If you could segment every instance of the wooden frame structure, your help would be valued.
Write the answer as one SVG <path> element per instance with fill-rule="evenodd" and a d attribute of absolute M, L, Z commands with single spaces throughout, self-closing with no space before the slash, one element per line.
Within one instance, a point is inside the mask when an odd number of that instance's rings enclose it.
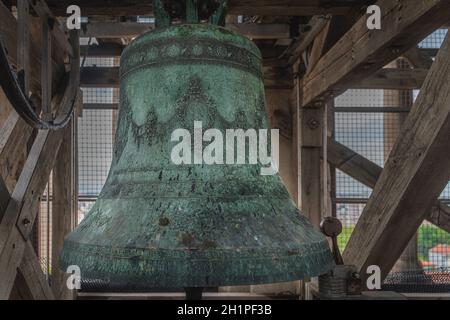
<path fill-rule="evenodd" d="M 445 0 L 371 1 L 382 8 L 382 30 L 369 30 L 366 25 L 365 1 L 348 0 L 329 5 L 329 1 L 314 0 L 302 1 L 230 1 L 230 17 L 228 27 L 253 39 L 261 48 L 264 58 L 265 84 L 274 100 L 283 105 L 270 117 L 289 137 L 285 150 L 290 168 L 286 173 L 290 191 L 295 197 L 303 213 L 318 227 L 322 218 L 331 213 L 330 192 L 330 168 L 337 168 L 374 190 L 344 253 L 344 261 L 357 267 L 363 277 L 368 266 L 378 265 L 386 276 L 424 219 L 450 232 L 450 208 L 436 199 L 450 178 L 450 146 L 447 138 L 450 133 L 450 40 L 448 36 L 434 63 L 426 52 L 415 46 L 435 29 L 450 25 L 450 2 Z M 76 173 L 77 125 L 76 116 L 64 130 L 36 132 L 12 111 L 6 98 L 0 89 L 1 112 L 0 122 L 0 298 L 69 299 L 74 295 L 66 290 L 64 273 L 54 268 L 51 288 L 43 275 L 29 239 L 41 195 L 53 170 L 53 252 L 59 252 L 64 236 L 73 228 L 77 199 Z M 410 90 L 422 88 L 421 94 L 407 118 L 384 169 L 333 140 L 332 120 L 333 112 L 332 99 L 349 88 L 368 88 L 392 90 Z M 27 91 L 37 92 L 44 86 L 43 95 L 35 98 L 44 101 L 51 100 L 55 109 L 59 105 L 60 94 L 56 88 L 65 73 L 65 57 L 70 50 L 64 30 L 60 26 L 43 31 L 44 41 L 37 40 L 42 29 L 39 19 L 31 15 L 28 0 L 0 1 L 0 29 L 11 60 L 27 76 L 22 80 Z M 89 49 L 89 57 L 117 57 L 132 37 L 152 28 L 151 24 L 118 20 L 117 16 L 152 15 L 152 7 L 139 1 L 115 1 L 106 8 L 100 0 L 78 1 L 85 15 L 91 18 L 84 27 L 82 35 L 96 37 L 100 44 Z M 86 67 L 81 77 L 81 87 L 117 87 L 119 83 L 118 68 Z M 415 69 L 387 69 L 382 67 L 401 56 L 407 58 Z M 60 16 L 65 16 L 65 9 L 72 1 L 47 1 L 47 9 Z M 288 16 L 300 16 L 302 33 L 296 34 L 288 20 Z M 253 16 L 253 20 L 245 24 L 236 23 L 236 15 Z M 51 74 L 52 82 L 40 81 L 40 75 L 47 79 L 46 74 Z M 13 5 L 17 7 L 17 20 L 10 10 Z M 43 55 L 28 55 L 30 51 L 43 52 Z M 99 108 L 99 105 L 85 105 L 84 108 Z M 57 266 L 56 253 L 53 265 Z"/>

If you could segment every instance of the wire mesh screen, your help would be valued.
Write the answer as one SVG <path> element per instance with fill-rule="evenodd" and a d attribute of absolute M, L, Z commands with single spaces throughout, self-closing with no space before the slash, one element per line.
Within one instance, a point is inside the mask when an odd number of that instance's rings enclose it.
<path fill-rule="evenodd" d="M 106 180 L 112 159 L 115 130 L 116 130 L 117 111 L 110 109 L 112 105 L 118 104 L 119 96 L 119 88 L 105 88 L 82 88 L 83 92 L 83 101 L 85 105 L 95 105 L 98 109 L 84 109 L 83 114 L 78 123 L 79 169 L 79 195 L 78 218 L 80 222 L 91 208 L 99 194 Z M 88 57 L 85 62 L 85 66 L 108 67 L 115 67 L 119 65 L 119 58 L 93 57 Z M 101 107 L 105 104 L 105 108 Z"/>
<path fill-rule="evenodd" d="M 48 280 L 51 275 L 52 263 L 52 247 L 51 243 L 52 239 L 52 180 L 51 175 L 48 183 L 42 195 L 38 213 L 35 223 L 36 231 L 36 239 L 35 239 L 37 255 L 39 259 L 41 267 Z"/>
<path fill-rule="evenodd" d="M 442 45 L 446 35 L 447 35 L 448 31 L 448 29 L 439 29 L 433 33 L 421 42 L 419 45 L 420 48 L 429 49 L 439 49 Z"/>
<path fill-rule="evenodd" d="M 80 198 L 89 197 L 96 197 L 100 192 L 104 184 L 107 177 L 112 159 L 113 139 L 113 110 L 84 110 L 83 115 L 79 122 L 79 192 Z"/>
<path fill-rule="evenodd" d="M 383 167 L 396 140 L 401 126 L 407 115 L 407 111 L 412 105 L 420 91 L 364 90 L 349 90 L 335 100 L 335 139 L 378 165 Z M 450 292 L 450 233 L 440 229 L 428 222 L 424 222 L 388 277 L 385 281 L 384 288 L 388 290 L 415 292 Z M 339 239 L 339 248 L 344 249 L 363 211 L 372 190 L 337 169 L 336 176 L 336 215 L 342 222 L 344 227 Z M 440 47 L 448 30 L 438 30 L 420 44 L 421 48 L 435 49 Z M 447 186 L 441 196 L 441 200 L 449 202 L 450 198 L 450 186 Z M 395 66 L 391 65 L 386 67 L 408 68 L 406 61 L 398 61 Z"/>
<path fill-rule="evenodd" d="M 78 123 L 78 138 L 79 188 L 78 223 L 82 220 L 94 203 L 104 184 L 107 177 L 112 159 L 112 153 L 115 130 L 116 110 L 99 108 L 95 110 L 84 110 L 83 114 Z M 52 185 L 51 179 L 41 198 L 41 201 L 33 235 L 35 247 L 44 273 L 50 279 L 52 268 Z M 84 104 L 100 105 L 104 104 L 109 106 L 118 103 L 119 92 L 117 88 L 82 88 Z M 109 67 L 118 66 L 119 58 L 87 58 L 84 66 Z M 81 38 L 81 44 L 87 45 L 89 39 Z"/>

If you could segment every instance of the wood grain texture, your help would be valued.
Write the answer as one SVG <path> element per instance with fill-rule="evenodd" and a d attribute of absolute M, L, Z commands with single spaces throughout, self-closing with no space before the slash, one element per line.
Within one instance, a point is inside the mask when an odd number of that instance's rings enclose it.
<path fill-rule="evenodd" d="M 285 15 L 289 16 L 302 15 L 328 14 L 329 13 L 340 15 L 346 14 L 352 6 L 360 6 L 365 2 L 360 0 L 341 0 L 337 1 L 319 0 L 230 0 L 228 13 L 235 15 L 259 15 L 274 16 Z M 76 3 L 81 7 L 84 15 L 113 15 L 117 16 L 136 15 L 148 15 L 153 13 L 152 4 L 151 0 L 146 2 L 135 0 L 128 1 L 122 0 L 94 1 L 82 0 Z M 65 15 L 67 7 L 74 3 L 67 0 L 46 0 L 49 6 L 55 14 L 61 15 Z"/>
<path fill-rule="evenodd" d="M 28 240 L 25 250 L 23 258 L 18 270 L 15 286 L 20 288 L 19 291 L 24 291 L 28 292 L 29 296 L 27 299 L 38 300 L 54 300 L 55 298 L 46 278 L 43 273 L 37 256 L 31 243 Z"/>
<path fill-rule="evenodd" d="M 344 260 L 348 263 L 355 265 L 364 274 L 368 265 L 380 265 L 383 278 L 387 275 L 415 232 L 430 211 L 437 198 L 447 184 L 450 177 L 450 142 L 448 138 L 450 134 L 450 58 L 450 39 L 447 37 L 429 73 L 418 98 L 403 126 L 379 179 L 344 252 Z"/>
<path fill-rule="evenodd" d="M 64 271 L 59 268 L 59 255 L 62 249 L 65 236 L 72 230 L 72 211 L 73 207 L 72 203 L 73 191 L 72 187 L 73 183 L 72 169 L 73 161 L 73 138 L 72 140 L 73 120 L 64 130 L 64 134 L 63 141 L 56 160 L 56 164 L 52 172 L 53 193 L 52 210 L 52 276 L 51 274 L 52 291 L 57 299 L 73 299 L 73 292 L 69 291 L 66 285 L 67 275 Z"/>
<path fill-rule="evenodd" d="M 388 0 L 379 0 L 378 4 L 382 10 L 382 30 L 368 30 L 366 23 L 366 17 L 362 17 L 319 61 L 314 69 L 304 80 L 303 106 L 310 104 L 315 100 L 327 98 L 331 95 L 335 96 L 367 77 L 387 64 L 415 45 L 433 31 L 450 19 L 450 2 L 443 0 L 429 0 L 425 1 L 407 0 L 400 2 Z"/>
<path fill-rule="evenodd" d="M 0 226 L 0 299 L 7 299 L 11 291 L 17 271 L 17 269 L 20 265 L 25 251 L 28 237 L 35 219 L 40 200 L 40 196 L 43 192 L 51 170 L 54 166 L 56 155 L 62 142 L 62 131 L 40 131 L 34 143 L 11 198 L 8 205 Z"/>
<path fill-rule="evenodd" d="M 357 181 L 372 189 L 374 188 L 382 172 L 383 168 L 347 147 L 329 138 L 328 143 L 328 162 Z M 433 207 L 430 214 L 427 219 L 431 223 L 440 228 L 450 233 L 450 207 L 436 199 L 436 203 Z"/>

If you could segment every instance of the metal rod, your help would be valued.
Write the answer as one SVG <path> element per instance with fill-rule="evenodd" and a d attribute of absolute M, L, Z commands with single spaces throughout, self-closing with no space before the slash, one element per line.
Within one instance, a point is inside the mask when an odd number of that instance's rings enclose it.
<path fill-rule="evenodd" d="M 51 220 L 50 213 L 50 183 L 48 183 L 47 188 L 46 196 L 47 210 L 47 258 L 47 281 L 50 285 L 50 267 L 51 269 L 50 262 L 50 218 Z"/>
<path fill-rule="evenodd" d="M 203 292 L 204 288 L 198 287 L 194 287 L 196 288 L 185 288 L 186 298 L 186 300 L 202 300 Z"/>
<path fill-rule="evenodd" d="M 364 204 L 368 202 L 368 199 L 366 198 L 335 198 L 331 200 L 335 203 L 350 204 Z"/>

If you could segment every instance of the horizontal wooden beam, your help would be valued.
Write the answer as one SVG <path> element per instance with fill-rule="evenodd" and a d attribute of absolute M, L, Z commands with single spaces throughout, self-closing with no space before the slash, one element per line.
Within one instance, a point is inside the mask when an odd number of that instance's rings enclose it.
<path fill-rule="evenodd" d="M 121 56 L 122 52 L 125 47 L 126 46 L 121 44 L 115 43 L 110 43 L 104 42 L 97 45 L 92 45 L 88 46 L 83 44 L 80 48 L 80 53 L 82 56 L 95 57 L 117 57 Z"/>
<path fill-rule="evenodd" d="M 80 86 L 85 87 L 118 88 L 120 83 L 119 74 L 119 67 L 85 67 L 82 72 Z M 265 76 L 264 81 L 266 88 L 292 88 L 293 84 L 292 79 L 292 74 L 291 74 L 283 68 L 271 67 L 267 67 L 263 69 Z"/>
<path fill-rule="evenodd" d="M 80 36 L 84 37 L 109 38 L 133 38 L 143 33 L 154 29 L 154 24 L 133 22 L 99 22 L 95 22 L 83 23 L 81 31 Z"/>
<path fill-rule="evenodd" d="M 357 83 L 355 83 L 350 87 L 353 89 L 374 89 L 397 90 L 411 90 L 420 89 L 427 75 L 429 69 L 395 69 L 383 68 L 368 77 Z"/>
<path fill-rule="evenodd" d="M 154 23 L 124 22 L 100 22 L 94 21 L 82 25 L 81 37 L 93 37 L 106 39 L 109 38 L 133 38 L 141 34 L 154 29 Z M 289 24 L 272 24 L 254 23 L 236 24 L 227 24 L 226 28 L 234 31 L 254 40 L 279 39 L 290 39 L 290 28 Z"/>
<path fill-rule="evenodd" d="M 427 216 L 450 178 L 450 110 L 450 36 L 448 36 L 440 50 L 419 95 L 403 125 L 370 198 L 364 209 L 347 245 L 343 256 L 346 263 L 355 265 L 364 277 L 368 266 L 375 265 L 380 267 L 382 279 L 388 274 L 414 234 Z"/>
<path fill-rule="evenodd" d="M 227 24 L 225 28 L 232 30 L 253 40 L 259 40 L 282 39 L 290 39 L 290 28 L 289 24 L 276 24 L 254 23 L 246 23 L 244 24 Z"/>
<path fill-rule="evenodd" d="M 83 104 L 83 110 L 118 110 L 119 104 L 117 103 L 87 103 Z"/>
<path fill-rule="evenodd" d="M 343 15 L 347 14 L 352 7 L 359 7 L 367 1 L 359 0 L 341 0 L 337 1 L 321 0 L 229 0 L 228 12 L 233 15 L 253 15 L 276 16 L 307 16 L 319 14 L 324 14 Z M 152 1 L 130 0 L 122 0 L 108 1 L 105 6 L 105 1 L 93 0 L 80 0 L 75 3 L 82 8 L 82 14 L 86 16 L 95 15 L 121 16 L 134 15 L 149 15 L 153 14 Z M 55 14 L 62 15 L 66 15 L 66 8 L 74 2 L 70 0 L 46 0 L 49 6 Z"/>
<path fill-rule="evenodd" d="M 80 87 L 106 87 L 115 88 L 119 87 L 119 67 L 85 67 L 82 71 L 80 83 Z"/>
<path fill-rule="evenodd" d="M 381 69 L 372 75 L 351 87 L 355 89 L 375 89 L 398 90 L 407 90 L 420 89 L 426 77 L 428 70 L 420 69 Z M 119 87 L 119 67 L 84 67 L 81 79 L 81 86 L 86 87 Z M 293 84 L 291 75 L 286 72 L 284 68 L 275 68 L 265 67 L 265 86 L 273 88 L 275 87 L 292 88 Z"/>
<path fill-rule="evenodd" d="M 229 14 L 257 15 L 270 16 L 284 15 L 291 16 L 305 16 L 326 14 L 341 15 L 345 15 L 353 8 L 358 8 L 364 4 L 364 1 L 344 0 L 339 1 L 317 0 L 246 0 L 229 0 Z"/>
<path fill-rule="evenodd" d="M 304 79 L 303 96 L 303 105 L 312 104 L 314 100 L 327 99 L 331 96 L 336 96 L 369 76 L 389 63 L 419 42 L 432 32 L 450 20 L 450 1 L 444 0 L 430 0 L 426 1 L 406 0 L 399 2 L 388 0 L 381 0 L 377 2 L 382 11 L 382 30 L 368 30 L 367 25 L 367 17 L 362 17 L 319 61 L 310 74 Z"/>

